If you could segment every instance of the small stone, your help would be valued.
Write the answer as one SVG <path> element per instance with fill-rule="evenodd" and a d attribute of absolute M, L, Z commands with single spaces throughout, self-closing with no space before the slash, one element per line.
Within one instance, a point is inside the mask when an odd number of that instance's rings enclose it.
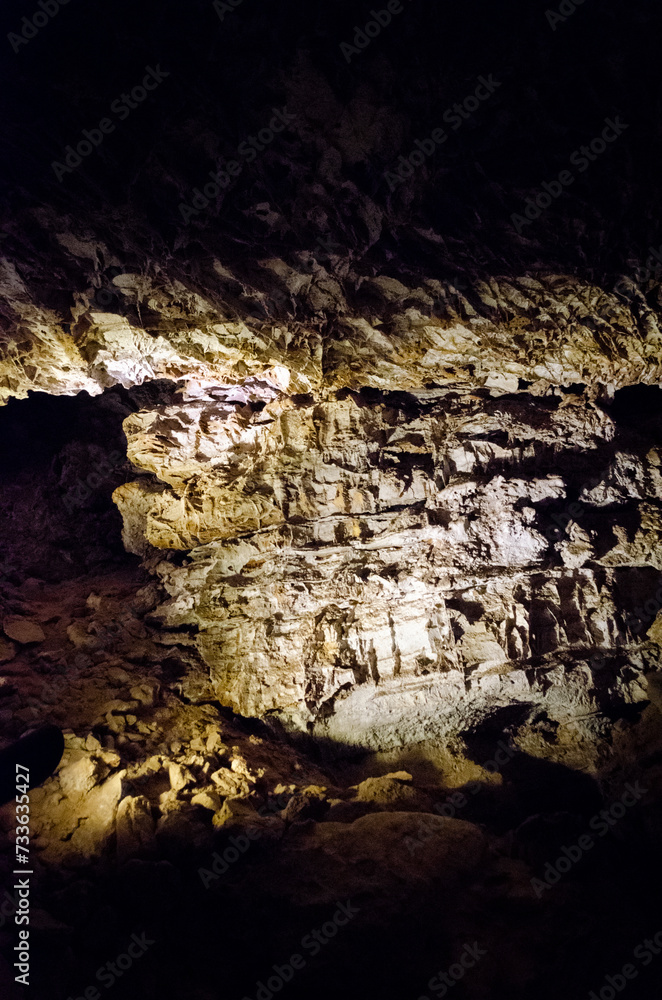
<path fill-rule="evenodd" d="M 40 642 L 46 638 L 42 628 L 38 623 L 26 618 L 19 616 L 8 616 L 3 621 L 2 628 L 6 636 L 21 644 L 28 644 Z"/>
<path fill-rule="evenodd" d="M 130 692 L 131 698 L 139 702 L 146 707 L 153 707 L 157 700 L 160 688 L 159 682 L 154 679 L 150 679 L 132 687 Z"/>
<path fill-rule="evenodd" d="M 182 790 L 190 785 L 195 783 L 195 779 L 190 772 L 179 764 L 172 762 L 168 767 L 171 787 L 174 791 L 178 791 Z"/>
<path fill-rule="evenodd" d="M 96 644 L 96 637 L 90 636 L 84 624 L 80 622 L 75 622 L 68 626 L 66 632 L 70 642 L 77 648 L 93 648 Z"/>
<path fill-rule="evenodd" d="M 130 683 L 131 679 L 130 675 L 123 669 L 116 666 L 107 668 L 106 675 L 111 682 L 120 685 Z"/>
<path fill-rule="evenodd" d="M 293 784 L 286 785 L 279 783 L 274 787 L 273 791 L 274 795 L 282 795 L 286 793 L 292 795 L 297 790 L 297 786 Z"/>
<path fill-rule="evenodd" d="M 277 816 L 262 816 L 245 800 L 238 798 L 233 799 L 226 799 L 221 807 L 214 815 L 212 821 L 213 826 L 216 830 L 231 831 L 235 829 L 244 829 L 251 827 L 259 831 L 261 836 L 265 836 L 269 839 L 274 838 L 279 838 L 285 830 L 285 822 Z"/>
<path fill-rule="evenodd" d="M 397 772 L 374 778 L 367 778 L 355 788 L 355 800 L 359 802 L 371 803 L 382 808 L 388 808 L 394 810 L 416 810 L 425 811 L 430 804 L 429 797 L 415 788 L 410 783 L 413 777 L 407 772 Z"/>
<path fill-rule="evenodd" d="M 68 795 L 79 795 L 90 791 L 96 785 L 105 778 L 108 769 L 103 762 L 97 761 L 90 757 L 84 757 L 79 760 L 69 764 L 60 770 L 59 775 L 60 783 L 64 792 Z"/>
<path fill-rule="evenodd" d="M 158 807 L 163 816 L 170 812 L 180 810 L 183 806 L 183 800 L 179 798 L 177 792 L 172 789 L 170 789 L 158 795 Z"/>
<path fill-rule="evenodd" d="M 63 733 L 64 742 L 67 749 L 83 750 L 85 746 L 85 740 L 83 737 L 79 737 L 73 730 L 65 730 Z"/>
<path fill-rule="evenodd" d="M 191 798 L 191 804 L 200 806 L 203 808 L 215 813 L 221 808 L 222 802 L 221 797 L 214 792 L 205 792 L 207 791 L 198 793 Z"/>
<path fill-rule="evenodd" d="M 127 796 L 120 803 L 118 807 L 116 824 L 117 846 L 118 859 L 122 862 L 133 856 L 150 851 L 154 844 L 155 824 L 152 815 L 149 800 L 143 796 Z"/>
<path fill-rule="evenodd" d="M 219 794 L 225 797 L 232 796 L 247 795 L 250 791 L 250 787 L 244 776 L 235 773 L 226 768 L 221 768 L 211 774 L 211 779 L 216 787 Z"/>
<path fill-rule="evenodd" d="M 105 704 L 102 710 L 105 713 L 116 713 L 123 714 L 134 711 L 138 706 L 138 702 L 118 699 L 114 699 Z"/>
<path fill-rule="evenodd" d="M 218 730 L 214 730 L 207 736 L 206 747 L 207 752 L 213 752 L 217 753 L 226 752 L 228 748 L 224 745 L 220 732 Z"/>
<path fill-rule="evenodd" d="M 126 724 L 124 716 L 115 714 L 108 712 L 105 717 L 108 728 L 115 734 L 123 734 Z"/>
<path fill-rule="evenodd" d="M 297 822 L 302 820 L 311 819 L 317 820 L 321 819 L 327 809 L 327 805 L 324 799 L 316 796 L 304 794 L 305 792 L 300 792 L 292 796 L 284 809 L 281 813 L 282 818 L 288 822 Z"/>

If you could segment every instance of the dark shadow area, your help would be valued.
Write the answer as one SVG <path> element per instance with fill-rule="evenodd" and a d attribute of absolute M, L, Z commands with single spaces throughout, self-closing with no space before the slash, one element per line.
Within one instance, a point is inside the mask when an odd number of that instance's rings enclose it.
<path fill-rule="evenodd" d="M 596 781 L 584 773 L 574 771 L 553 761 L 534 757 L 514 750 L 509 733 L 514 733 L 531 715 L 531 705 L 512 705 L 494 711 L 485 721 L 463 735 L 469 757 L 479 764 L 494 757 L 495 747 L 501 747 L 505 763 L 499 770 L 503 772 L 504 786 L 502 790 L 506 812 L 501 811 L 498 822 L 516 825 L 527 817 L 540 813 L 567 813 L 585 821 L 595 814 L 603 802 Z M 480 822 L 486 817 L 475 816 Z M 505 753 L 510 742 L 510 753 Z"/>
<path fill-rule="evenodd" d="M 618 389 L 611 404 L 604 407 L 620 429 L 624 428 L 629 434 L 650 439 L 652 443 L 658 444 L 662 443 L 662 390 L 661 386 L 639 384 Z"/>
<path fill-rule="evenodd" d="M 480 761 L 506 747 L 510 754 L 502 768 L 502 787 L 427 788 L 439 808 L 459 792 L 467 803 L 454 808 L 453 819 L 478 823 L 492 845 L 481 861 L 450 878 L 442 856 L 429 868 L 425 855 L 434 848 L 423 839 L 414 852 L 403 839 L 399 863 L 385 826 L 383 852 L 375 842 L 376 863 L 359 860 L 347 842 L 341 858 L 320 848 L 325 815 L 289 814 L 283 829 L 247 838 L 245 825 L 218 831 L 202 850 L 177 838 L 159 841 L 159 858 L 143 854 L 119 864 L 83 865 L 76 873 L 51 871 L 38 888 L 48 892 L 50 911 L 63 928 L 60 937 L 45 934 L 39 950 L 35 997 L 81 996 L 98 971 L 136 935 L 150 943 L 119 984 L 126 1000 L 186 997 L 195 1000 L 223 1000 L 228 996 L 267 1000 L 279 993 L 293 998 L 382 997 L 393 1000 L 430 994 L 429 980 L 455 964 L 466 946 L 478 946 L 484 958 L 458 979 L 452 995 L 469 1000 L 552 1000 L 560 995 L 579 1000 L 627 961 L 629 949 L 658 932 L 660 875 L 649 869 L 645 856 L 652 846 L 645 824 L 652 804 L 644 798 L 618 817 L 589 777 L 514 750 L 507 732 L 522 719 L 522 710 L 503 710 L 495 720 L 465 735 L 467 746 Z M 641 970 L 628 995 L 649 1000 L 662 980 L 660 963 Z M 343 873 L 337 899 L 314 901 L 339 861 Z M 282 802 L 265 795 L 261 816 L 280 816 Z M 590 831 L 594 844 L 577 855 L 577 842 Z M 413 856 L 425 876 L 406 877 Z M 610 818 L 601 834 L 599 816 L 606 809 Z M 429 823 L 437 808 L 415 821 Z M 351 916 L 334 927 L 337 912 Z M 200 956 L 214 954 L 214 963 L 200 962 Z"/>
<path fill-rule="evenodd" d="M 5 575 L 17 582 L 29 576 L 51 582 L 120 565 L 138 564 L 137 558 L 125 552 L 121 539 L 122 519 L 112 500 L 113 490 L 139 473 L 126 458 L 127 441 L 121 426 L 124 418 L 142 407 L 167 401 L 177 387 L 174 383 L 156 381 L 127 390 L 118 385 L 92 398 L 84 391 L 72 397 L 32 392 L 26 400 L 11 399 L 0 411 L 0 535 Z"/>
<path fill-rule="evenodd" d="M 659 102 L 660 84 L 655 68 L 661 12 L 652 4 L 636 4 L 624 15 L 618 0 L 575 9 L 551 24 L 546 3 L 520 0 L 504 8 L 477 0 L 457 6 L 405 2 L 376 35 L 352 43 L 372 14 L 345 0 L 321 6 L 286 0 L 276 8 L 261 4 L 121 2 L 101 1 L 93 9 L 64 5 L 38 29 L 23 26 L 26 8 L 16 0 L 2 7 L 3 37 L 0 168 L 6 182 L 1 209 L 3 245 L 36 298 L 67 313 L 75 291 L 87 287 L 79 256 L 64 249 L 55 234 L 67 229 L 84 242 L 94 236 L 104 244 L 94 264 L 103 307 L 138 320 L 139 308 L 114 292 L 111 277 L 119 271 L 170 276 L 214 299 L 219 280 L 213 260 L 225 261 L 254 290 L 248 298 L 237 281 L 223 282 L 222 297 L 235 316 L 273 312 L 260 306 L 259 291 L 266 288 L 282 315 L 295 315 L 301 306 L 259 267 L 260 258 L 277 256 L 297 265 L 303 250 L 328 266 L 334 253 L 362 273 L 415 279 L 425 272 L 462 286 L 478 275 L 565 271 L 597 282 L 632 272 L 660 242 L 657 173 L 661 133 L 651 109 Z M 247 145 L 283 107 L 294 117 L 290 127 L 263 145 Z M 149 66 L 162 77 L 134 99 Z M 219 169 L 228 179 L 210 195 L 202 192 Z M 145 325 L 156 332 L 160 318 L 143 302 Z M 357 306 L 369 310 L 375 306 L 356 286 Z M 618 122 L 608 143 L 600 138 L 607 120 Z M 447 137 L 439 145 L 429 136 L 440 127 Z M 41 204 L 54 214 L 51 222 L 38 215 Z M 573 179 L 564 186 L 556 179 L 564 169 Z M 595 139 L 601 152 L 580 152 Z M 225 169 L 233 160 L 241 167 L 234 176 Z"/>

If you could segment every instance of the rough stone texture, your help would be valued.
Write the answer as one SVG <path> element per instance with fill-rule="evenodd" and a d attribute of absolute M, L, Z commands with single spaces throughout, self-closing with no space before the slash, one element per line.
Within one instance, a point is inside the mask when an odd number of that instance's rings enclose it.
<path fill-rule="evenodd" d="M 300 262 L 300 272 L 275 259 L 261 263 L 309 308 L 310 320 L 259 323 L 227 320 L 230 304 L 223 306 L 223 288 L 241 286 L 245 297 L 257 292 L 219 263 L 214 302 L 189 292 L 179 284 L 161 280 L 157 293 L 141 275 L 123 274 L 119 293 L 130 300 L 140 285 L 140 297 L 158 319 L 150 330 L 133 325 L 125 316 L 94 309 L 93 292 L 80 295 L 73 319 L 39 307 L 9 261 L 0 261 L 0 288 L 24 340 L 10 338 L 0 359 L 3 398 L 24 397 L 30 389 L 70 395 L 85 390 L 94 395 L 111 385 L 135 386 L 152 379 L 186 380 L 206 387 L 257 379 L 278 390 L 294 393 L 319 392 L 326 388 L 371 386 L 383 389 L 416 389 L 431 381 L 516 390 L 520 378 L 544 385 L 589 381 L 620 385 L 654 381 L 660 370 L 659 351 L 662 340 L 655 287 L 645 293 L 624 273 L 617 282 L 618 294 L 559 273 L 476 281 L 463 292 L 432 274 L 411 287 L 385 275 L 366 276 L 344 268 L 340 283 L 313 259 Z M 72 236 L 63 245 L 84 269 L 89 256 L 108 255 L 108 248 L 95 241 L 83 250 Z M 305 294 L 332 280 L 337 290 L 336 299 L 312 310 Z M 325 322 L 315 316 L 333 306 L 333 336 L 324 335 Z M 352 304 L 359 289 L 371 294 L 359 311 Z"/>
<path fill-rule="evenodd" d="M 168 629 L 192 628 L 219 700 L 243 715 L 277 714 L 284 723 L 344 742 L 393 747 L 468 725 L 495 708 L 515 703 L 543 710 L 560 726 L 581 718 L 588 733 L 608 703 L 621 706 L 643 701 L 642 671 L 654 663 L 656 647 L 645 641 L 646 615 L 659 585 L 660 451 L 654 444 L 660 401 L 654 388 L 629 401 L 641 418 L 621 420 L 623 405 L 613 387 L 575 386 L 554 390 L 538 383 L 518 392 L 437 387 L 415 392 L 343 391 L 317 403 L 295 396 L 234 403 L 212 391 L 129 417 L 125 422 L 130 460 L 151 474 L 116 490 L 127 548 L 145 557 L 171 597 L 151 617 Z"/>
<path fill-rule="evenodd" d="M 158 375 L 172 379 L 123 409 L 128 463 L 114 498 L 123 516 L 125 548 L 140 556 L 166 592 L 148 597 L 151 621 L 181 644 L 184 632 L 209 669 L 211 688 L 191 677 L 185 683 L 196 698 L 212 696 L 244 716 L 275 716 L 286 726 L 335 740 L 386 749 L 470 727 L 496 709 L 516 703 L 592 740 L 604 729 L 606 714 L 646 700 L 644 673 L 657 668 L 656 632 L 645 634 L 659 608 L 661 463 L 659 445 L 659 350 L 658 318 L 632 283 L 617 296 L 567 278 L 549 276 L 479 282 L 464 296 L 435 280 L 410 289 L 388 278 L 375 278 L 371 308 L 337 317 L 332 336 L 296 323 L 219 331 L 202 364 L 188 327 L 172 328 L 172 302 L 162 298 L 163 332 L 136 347 L 128 334 L 113 339 L 94 327 L 106 368 L 89 367 L 101 388 L 126 361 L 121 380 L 126 387 Z M 151 693 L 143 691 L 131 707 L 108 709 L 110 730 L 120 734 Z M 102 649 L 107 639 L 76 624 L 68 636 L 84 655 Z M 134 356 L 162 350 L 174 361 L 139 372 Z M 219 362 L 218 344 L 229 337 L 239 344 L 231 362 Z M 76 385 L 58 368 L 58 391 L 75 391 Z"/>
<path fill-rule="evenodd" d="M 2 623 L 2 629 L 6 636 L 21 644 L 28 644 L 42 641 L 45 638 L 43 630 L 39 624 L 18 616 L 7 616 Z"/>
<path fill-rule="evenodd" d="M 285 991 L 294 997 L 417 997 L 475 941 L 488 953 L 455 990 L 471 999 L 589 996 L 657 926 L 661 771 L 660 405 L 661 345 L 659 143 L 655 81 L 659 12 L 587 4 L 552 31 L 543 5 L 411 4 L 350 63 L 338 48 L 363 21 L 356 3 L 241 5 L 221 18 L 209 0 L 147 6 L 71 4 L 6 64 L 14 100 L 1 102 L 5 191 L 0 208 L 0 437 L 0 527 L 4 541 L 0 617 L 35 623 L 29 642 L 0 640 L 0 721 L 4 740 L 46 717 L 66 727 L 67 753 L 59 772 L 31 795 L 35 1000 L 80 995 L 139 928 L 159 942 L 119 986 L 133 997 L 252 997 L 348 893 L 361 911 Z M 115 93 L 131 88 L 144 50 L 168 76 L 76 169 L 55 180 L 50 162 L 98 121 Z M 540 894 L 533 885 L 598 810 L 639 779 L 649 791 L 587 858 Z M 513 220 L 569 162 L 570 151 L 599 133 L 606 115 L 624 117 L 625 133 L 536 218 Z M 183 209 L 247 136 L 265 127 L 274 102 L 287 106 L 291 125 L 199 210 Z M 495 92 L 404 180 L 385 177 L 475 87 L 478 74 L 495 74 Z M 13 843 L 0 843 L 0 876 L 10 886 Z M 648 999 L 660 990 L 643 977 L 629 988 Z M 332 762 L 348 743 L 373 751 Z M 5 808 L 0 823 L 9 834 L 15 819 Z"/>

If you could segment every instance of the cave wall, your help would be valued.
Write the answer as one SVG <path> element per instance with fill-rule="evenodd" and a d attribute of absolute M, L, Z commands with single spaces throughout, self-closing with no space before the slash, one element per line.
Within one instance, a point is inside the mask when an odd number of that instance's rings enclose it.
<path fill-rule="evenodd" d="M 367 297 L 356 307 L 347 294 L 333 321 L 228 322 L 200 299 L 178 306 L 173 288 L 144 299 L 153 316 L 144 329 L 115 314 L 87 310 L 69 334 L 57 323 L 41 325 L 19 295 L 32 345 L 22 358 L 13 357 L 6 392 L 24 394 L 29 379 L 57 392 L 102 392 L 110 386 L 163 386 L 124 418 L 127 464 L 114 498 L 123 518 L 123 542 L 161 582 L 165 599 L 153 619 L 176 636 L 190 633 L 220 702 L 243 716 L 272 716 L 286 727 L 349 743 L 384 748 L 454 732 L 514 700 L 593 741 L 610 716 L 646 700 L 643 673 L 655 666 L 658 649 L 647 632 L 656 615 L 635 610 L 658 593 L 661 480 L 659 470 L 659 317 L 652 297 L 624 276 L 616 293 L 562 275 L 476 280 L 466 294 L 432 277 L 411 288 L 385 276 L 359 279 L 347 272 L 345 290 L 354 279 Z M 310 264 L 296 272 L 271 262 L 279 281 L 308 304 L 326 278 Z M 136 287 L 123 276 L 122 295 Z"/>
<path fill-rule="evenodd" d="M 321 8 L 286 0 L 266 32 L 264 12 L 246 5 L 220 19 L 210 3 L 186 6 L 129 5 L 76 14 L 89 43 L 80 53 L 67 32 L 67 11 L 42 34 L 22 50 L 8 72 L 16 86 L 17 104 L 0 108 L 10 143 L 0 162 L 13 186 L 0 205 L 0 402 L 23 400 L 30 392 L 95 396 L 168 384 L 125 414 L 126 459 L 114 491 L 127 551 L 140 557 L 164 589 L 155 622 L 199 651 L 220 702 L 245 715 L 274 716 L 288 727 L 381 747 L 455 728 L 513 698 L 564 726 L 570 717 L 586 735 L 643 700 L 642 674 L 655 667 L 660 483 L 658 402 L 644 391 L 659 384 L 662 360 L 657 167 L 661 127 L 646 111 L 660 83 L 650 77 L 659 12 L 633 8 L 626 25 L 615 3 L 575 12 L 571 24 L 552 32 L 544 4 L 414 6 L 353 59 L 341 47 L 356 25 L 356 7 L 344 1 Z M 63 150 L 107 111 L 111 97 L 156 63 L 162 83 L 81 163 L 60 170 Z M 212 195 L 204 187 L 279 110 L 286 127 Z M 606 119 L 621 122 L 603 152 L 579 168 L 573 151 L 602 133 Z M 453 128 L 445 111 L 475 93 L 478 78 L 495 80 L 489 94 Z M 444 120 L 448 140 L 413 169 L 410 154 Z M 640 426 L 624 423 L 618 403 L 628 390 L 639 392 Z M 573 180 L 557 198 L 547 188 L 571 162 Z"/>
<path fill-rule="evenodd" d="M 634 610 L 654 598 L 660 583 L 660 450 L 652 444 L 660 417 L 655 389 L 642 400 L 649 417 L 636 428 L 619 424 L 617 400 L 576 385 L 563 391 L 506 393 L 482 389 L 471 393 L 439 388 L 416 393 L 342 392 L 322 403 L 289 397 L 219 404 L 212 394 L 137 414 L 125 422 L 131 460 L 153 474 L 119 488 L 114 495 L 125 520 L 125 545 L 144 556 L 171 596 L 156 615 L 166 628 L 192 629 L 220 701 L 244 715 L 274 714 L 285 723 L 342 741 L 386 747 L 450 732 L 498 706 L 516 702 L 544 708 L 560 725 L 581 716 L 588 732 L 606 706 L 632 705 L 646 698 L 641 676 L 657 651 L 645 633 L 657 614 Z"/>

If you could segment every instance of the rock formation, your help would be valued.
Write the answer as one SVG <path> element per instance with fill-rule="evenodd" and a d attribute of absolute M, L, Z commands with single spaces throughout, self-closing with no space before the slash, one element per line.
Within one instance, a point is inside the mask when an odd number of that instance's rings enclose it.
<path fill-rule="evenodd" d="M 656 59 L 655 12 L 566 4 L 565 14 L 518 2 L 506 11 L 394 5 L 364 14 L 345 1 L 322 8 L 285 0 L 274 17 L 242 3 L 191 3 L 60 10 L 34 33 L 9 35 L 18 100 L 0 109 L 10 151 L 0 156 L 11 189 L 0 202 L 0 744 L 47 718 L 64 730 L 66 751 L 58 772 L 30 794 L 35 1000 L 89 996 L 90 983 L 121 988 L 127 997 L 243 998 L 369 996 L 488 1000 L 601 996 L 645 941 L 656 941 L 660 882 L 655 868 L 662 790 L 662 314 L 657 122 L 644 113 L 640 69 Z M 14 812 L 0 809 L 0 953 L 11 955 Z M 662 973 L 652 960 L 638 964 L 629 997 L 655 997 Z"/>

